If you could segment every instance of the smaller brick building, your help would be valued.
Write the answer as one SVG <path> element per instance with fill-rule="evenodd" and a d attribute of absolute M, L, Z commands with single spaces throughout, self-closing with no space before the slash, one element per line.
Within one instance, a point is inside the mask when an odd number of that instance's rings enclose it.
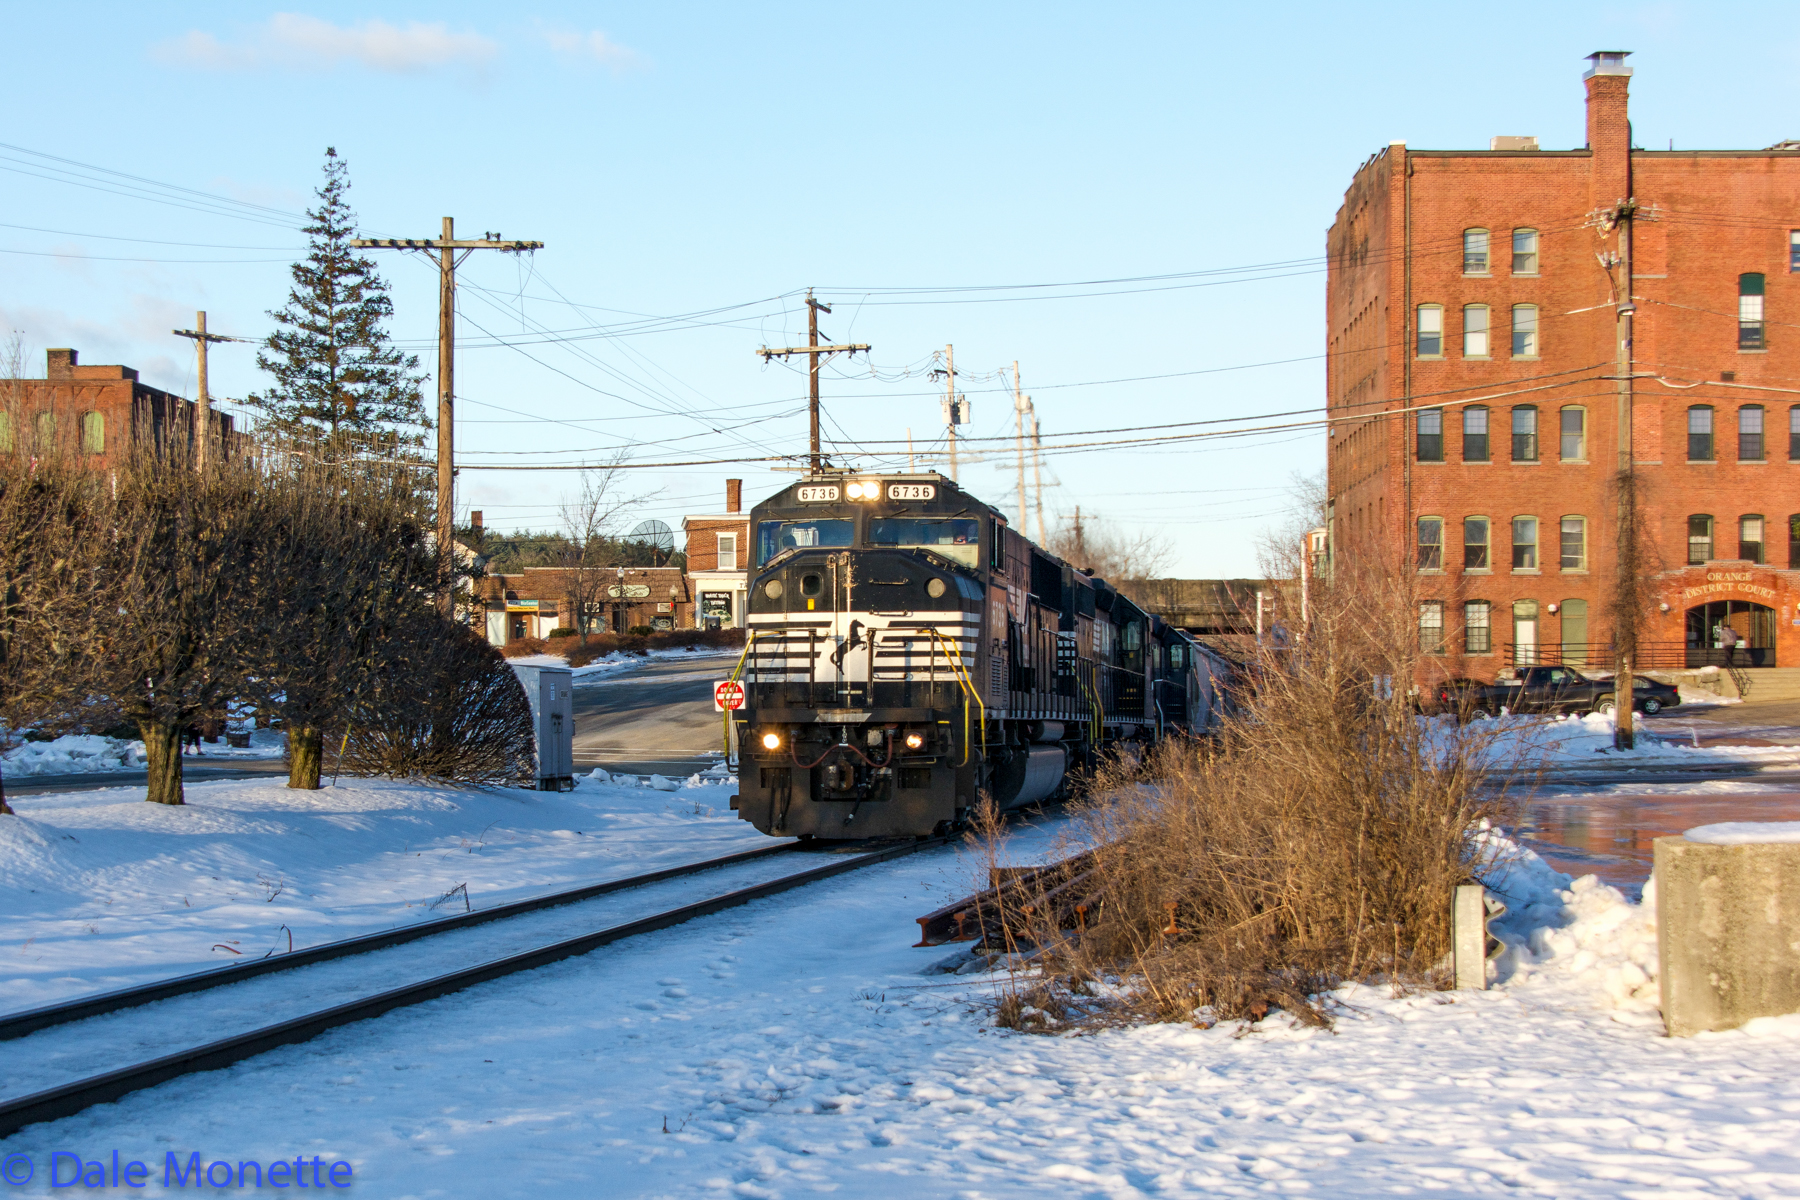
<path fill-rule="evenodd" d="M 686 516 L 683 521 L 690 586 L 696 598 L 692 622 L 695 627 L 734 628 L 744 625 L 750 560 L 752 550 L 748 515 L 742 511 L 742 481 L 729 478 L 726 482 L 726 500 L 724 513 Z"/>
<path fill-rule="evenodd" d="M 476 583 L 477 604 L 486 610 L 482 627 L 490 643 L 503 645 L 526 638 L 546 638 L 557 628 L 575 628 L 576 597 L 580 586 L 573 573 L 559 567 L 527 567 L 518 573 L 487 576 Z M 589 570 L 587 586 L 594 591 L 598 611 L 589 613 L 588 632 L 626 632 L 635 628 L 670 630 L 691 625 L 693 603 L 683 571 L 677 567 L 605 567 Z"/>
<path fill-rule="evenodd" d="M 195 403 L 140 382 L 137 370 L 120 365 L 82 365 L 74 348 L 48 349 L 45 378 L 0 380 L 0 452 L 46 453 L 52 450 L 73 453 L 97 466 L 108 466 L 132 445 L 178 447 L 190 453 L 194 450 Z M 230 415 L 214 411 L 211 426 L 215 454 L 235 446 L 241 440 Z"/>

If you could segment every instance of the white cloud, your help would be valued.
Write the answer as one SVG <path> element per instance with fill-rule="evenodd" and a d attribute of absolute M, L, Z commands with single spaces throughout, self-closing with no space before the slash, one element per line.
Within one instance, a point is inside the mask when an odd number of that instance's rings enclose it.
<path fill-rule="evenodd" d="M 209 32 L 195 30 L 152 47 L 152 56 L 165 64 L 212 70 L 248 70 L 275 66 L 301 70 L 329 70 L 349 65 L 392 74 L 418 73 L 446 67 L 485 69 L 500 52 L 497 41 L 473 32 L 452 32 L 443 22 L 409 22 L 400 27 L 375 18 L 344 27 L 304 14 L 278 13 L 238 42 L 225 42 Z"/>
<path fill-rule="evenodd" d="M 642 65 L 642 59 L 636 52 L 614 41 L 599 29 L 586 32 L 563 29 L 542 30 L 541 37 L 560 55 L 583 62 L 596 63 L 616 72 Z"/>

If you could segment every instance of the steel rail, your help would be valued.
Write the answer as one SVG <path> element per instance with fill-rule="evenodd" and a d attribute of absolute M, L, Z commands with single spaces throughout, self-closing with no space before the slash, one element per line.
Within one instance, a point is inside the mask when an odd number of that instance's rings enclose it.
<path fill-rule="evenodd" d="M 18 1038 L 47 1028 L 311 964 L 377 950 L 452 931 L 680 877 L 800 849 L 796 843 L 784 843 L 736 853 L 704 861 L 580 887 L 461 914 L 439 918 L 413 926 L 371 933 L 246 962 L 225 964 L 194 973 L 45 1006 L 0 1017 L 0 1041 Z"/>
<path fill-rule="evenodd" d="M 618 941 L 667 928 L 850 871 L 952 843 L 952 838 L 934 837 L 882 849 L 672 909 L 665 912 L 426 980 L 167 1056 L 0 1103 L 0 1137 L 9 1136 L 27 1125 L 59 1119 L 185 1075 L 222 1068 L 277 1048 L 307 1041 L 332 1029 L 437 998 L 480 984 L 577 956 Z"/>

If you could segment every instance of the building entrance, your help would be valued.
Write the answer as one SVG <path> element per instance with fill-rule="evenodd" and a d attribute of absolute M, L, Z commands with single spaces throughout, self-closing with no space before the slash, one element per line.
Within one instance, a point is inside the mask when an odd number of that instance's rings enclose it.
<path fill-rule="evenodd" d="M 1721 600 L 1689 608 L 1685 615 L 1686 665 L 1690 668 L 1709 665 L 1749 667 L 1776 667 L 1776 613 L 1771 607 L 1740 600 Z M 1735 646 L 1727 647 L 1726 629 L 1735 632 Z"/>

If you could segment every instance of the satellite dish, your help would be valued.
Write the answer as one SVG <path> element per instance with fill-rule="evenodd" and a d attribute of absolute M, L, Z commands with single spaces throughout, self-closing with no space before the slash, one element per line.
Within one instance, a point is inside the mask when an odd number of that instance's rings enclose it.
<path fill-rule="evenodd" d="M 673 532 L 670 526 L 660 520 L 650 519 L 642 522 L 632 529 L 626 539 L 650 546 L 660 555 L 672 554 L 675 544 Z"/>

